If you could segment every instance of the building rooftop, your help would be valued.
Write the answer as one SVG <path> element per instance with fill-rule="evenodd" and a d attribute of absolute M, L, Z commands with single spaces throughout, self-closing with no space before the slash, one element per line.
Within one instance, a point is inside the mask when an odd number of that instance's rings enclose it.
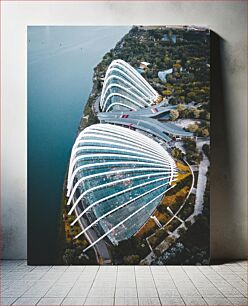
<path fill-rule="evenodd" d="M 83 217 L 88 219 L 89 225 L 80 232 L 75 238 L 77 238 L 91 228 L 96 228 L 97 239 L 91 243 L 90 247 L 105 238 L 115 244 L 130 237 L 140 229 L 152 214 L 168 189 L 172 188 L 171 183 L 176 178 L 176 165 L 169 153 L 159 144 L 145 135 L 113 124 L 96 124 L 88 127 L 79 134 L 72 149 L 68 174 L 67 187 L 68 204 L 70 208 L 69 215 L 80 205 L 80 213 L 73 222 L 72 226 Z"/>

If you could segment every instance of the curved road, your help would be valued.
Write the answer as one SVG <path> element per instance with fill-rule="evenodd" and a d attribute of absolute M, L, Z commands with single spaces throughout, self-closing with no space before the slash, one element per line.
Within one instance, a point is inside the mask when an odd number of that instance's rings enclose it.
<path fill-rule="evenodd" d="M 110 255 L 105 242 L 103 241 L 105 240 L 101 240 L 93 247 L 96 255 L 97 260 L 99 264 L 110 264 L 112 263 Z M 84 234 L 90 244 L 92 243 L 99 238 L 93 228 L 91 228 L 85 233 Z M 89 225 L 89 221 L 86 218 L 82 217 L 79 219 L 79 223 L 82 230 L 88 226 Z M 78 205 L 75 210 L 77 217 L 82 211 Z"/>

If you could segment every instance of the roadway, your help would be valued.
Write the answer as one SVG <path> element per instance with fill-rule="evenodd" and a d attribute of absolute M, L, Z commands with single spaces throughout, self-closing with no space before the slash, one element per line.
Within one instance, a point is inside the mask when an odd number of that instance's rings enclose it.
<path fill-rule="evenodd" d="M 110 264 L 111 262 L 111 258 L 108 249 L 104 240 L 101 240 L 93 247 L 96 255 L 97 260 L 99 264 Z M 91 228 L 84 233 L 85 236 L 90 244 L 91 244 L 99 238 L 93 228 Z M 89 225 L 89 221 L 84 217 L 82 217 L 79 219 L 79 223 L 82 230 L 88 226 Z M 80 205 L 77 205 L 76 209 L 75 210 L 77 217 L 82 211 Z"/>

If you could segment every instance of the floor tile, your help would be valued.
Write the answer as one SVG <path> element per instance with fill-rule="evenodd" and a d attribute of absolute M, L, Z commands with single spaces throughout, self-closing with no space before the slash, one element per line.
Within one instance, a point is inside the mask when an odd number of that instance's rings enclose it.
<path fill-rule="evenodd" d="M 57 306 L 61 304 L 63 300 L 63 298 L 42 298 L 38 303 L 37 305 L 41 305 L 48 306 L 55 305 Z"/>
<path fill-rule="evenodd" d="M 48 280 L 53 280 L 55 281 L 61 278 L 63 273 L 61 272 L 51 272 L 49 271 L 43 275 L 41 279 L 43 280 L 50 281 Z"/>
<path fill-rule="evenodd" d="M 161 297 L 163 298 L 160 298 L 161 304 L 163 306 L 168 306 L 181 305 L 179 306 L 185 305 L 184 301 L 180 298 L 176 297 L 178 298 Z"/>
<path fill-rule="evenodd" d="M 115 287 L 116 281 L 112 279 L 106 279 L 104 280 L 95 280 L 92 287 L 94 288 L 95 287 L 105 287 L 103 288 L 110 287 Z"/>
<path fill-rule="evenodd" d="M 78 284 L 76 285 L 71 289 L 67 295 L 67 297 L 87 297 L 88 294 L 90 290 L 90 286 L 88 285 L 84 285 L 84 284 L 82 285 Z"/>
<path fill-rule="evenodd" d="M 138 297 L 158 297 L 158 293 L 155 287 L 148 288 L 142 287 L 138 287 L 137 289 L 138 293 Z"/>
<path fill-rule="evenodd" d="M 137 287 L 148 288 L 155 287 L 155 284 L 153 280 L 151 279 L 136 279 Z"/>
<path fill-rule="evenodd" d="M 121 288 L 116 288 L 115 295 L 115 297 L 126 297 L 128 298 L 137 297 L 137 289 L 134 287 L 129 288 L 125 287 L 119 287 Z"/>
<path fill-rule="evenodd" d="M 134 266 L 118 266 L 118 270 L 117 268 L 118 273 L 122 272 L 127 273 L 134 272 L 135 268 Z"/>
<path fill-rule="evenodd" d="M 110 297 L 108 298 L 114 297 L 115 288 L 113 287 L 109 287 L 103 288 L 105 287 L 101 287 L 99 288 L 91 288 L 90 293 L 89 291 L 88 297 L 106 297 L 104 298 Z"/>
<path fill-rule="evenodd" d="M 206 287 L 202 288 L 198 287 L 197 289 L 202 297 L 218 298 L 222 298 L 223 296 L 223 294 L 218 290 L 214 287 L 215 288 L 210 287 Z"/>
<path fill-rule="evenodd" d="M 51 266 L 35 266 L 33 270 L 33 272 L 47 272 L 53 267 Z"/>
<path fill-rule="evenodd" d="M 64 266 L 39 266 L 27 266 L 26 261 L 2 261 L 1 292 L 2 297 L 0 305 L 10 305 L 14 303 L 21 305 L 33 304 L 46 305 L 83 305 L 114 305 L 139 305 L 153 305 L 159 306 L 160 302 L 164 305 L 205 305 L 246 305 L 247 288 L 246 265 L 242 263 L 234 263 L 212 267 L 198 266 L 136 266 Z"/>
<path fill-rule="evenodd" d="M 179 292 L 182 297 L 201 297 L 201 295 L 197 290 L 192 288 L 193 289 L 188 289 L 187 287 L 184 289 L 178 289 Z"/>
<path fill-rule="evenodd" d="M 10 287 L 9 289 L 3 291 L 1 294 L 2 297 L 14 297 L 18 298 L 23 295 L 26 290 L 28 289 L 24 288 L 26 289 L 21 288 L 19 289 L 14 289 Z"/>
<path fill-rule="evenodd" d="M 83 284 L 81 283 L 89 284 L 94 282 L 95 281 L 95 277 L 89 277 L 91 276 L 86 277 L 86 275 L 82 275 L 82 273 L 77 280 L 77 284 Z"/>
<path fill-rule="evenodd" d="M 196 305 L 198 306 L 207 305 L 207 304 L 203 298 L 199 297 L 183 297 L 183 299 L 185 303 L 187 306 L 189 305 L 196 306 Z"/>
<path fill-rule="evenodd" d="M 231 286 L 227 286 L 229 287 L 222 288 L 218 287 L 219 291 L 226 297 L 243 297 L 242 293 L 237 290 Z"/>
<path fill-rule="evenodd" d="M 243 305 L 247 306 L 248 305 L 248 301 L 247 298 L 228 298 L 229 301 L 234 305 L 245 306 Z"/>
<path fill-rule="evenodd" d="M 139 297 L 141 298 L 138 298 L 139 304 L 139 306 L 149 306 L 149 305 L 153 306 L 157 306 L 161 305 L 159 298 L 155 298 L 151 297 L 143 298 Z"/>
<path fill-rule="evenodd" d="M 27 306 L 36 305 L 40 299 L 41 298 L 34 298 L 24 297 L 20 297 L 22 298 L 18 298 L 13 304 L 14 305 L 22 305 Z"/>
<path fill-rule="evenodd" d="M 180 297 L 180 295 L 177 289 L 160 288 L 157 288 L 158 293 L 159 297 L 169 297 L 173 298 L 176 297 Z"/>
<path fill-rule="evenodd" d="M 65 271 L 70 272 L 82 272 L 85 268 L 85 266 L 69 266 L 67 270 Z"/>
<path fill-rule="evenodd" d="M 52 284 L 44 282 L 42 283 L 41 281 L 41 284 L 38 283 L 32 287 L 23 294 L 24 297 L 43 297 L 47 292 L 50 289 L 51 285 Z"/>
<path fill-rule="evenodd" d="M 95 273 L 99 270 L 99 266 L 85 266 L 84 272 L 87 273 L 91 272 L 92 274 L 92 272 Z"/>
<path fill-rule="evenodd" d="M 90 306 L 94 306 L 94 305 L 98 306 L 102 306 L 104 305 L 109 306 L 114 305 L 114 298 L 97 298 L 93 297 L 95 298 L 87 298 L 84 305 Z"/>
<path fill-rule="evenodd" d="M 5 277 L 6 279 L 17 280 L 22 280 L 23 278 L 28 272 L 8 272 L 6 276 Z"/>
<path fill-rule="evenodd" d="M 126 278 L 131 279 L 135 279 L 136 277 L 135 273 L 132 271 L 128 272 L 124 272 L 118 271 L 117 276 L 116 274 L 118 280 L 119 279 L 124 279 Z"/>
<path fill-rule="evenodd" d="M 117 272 L 118 268 L 118 266 L 100 266 L 99 269 L 100 274 L 101 272 L 112 273 Z"/>
<path fill-rule="evenodd" d="M 34 271 L 31 272 L 24 275 L 23 280 L 38 280 L 42 278 L 45 273 L 46 272 L 32 272 Z"/>
<path fill-rule="evenodd" d="M 50 272 L 54 272 L 52 271 L 57 272 L 65 272 L 68 268 L 70 266 L 66 266 L 63 265 L 59 266 L 52 266 L 52 269 L 51 267 Z"/>
<path fill-rule="evenodd" d="M 48 290 L 46 294 L 45 293 L 45 297 L 49 297 L 53 298 L 64 297 L 67 295 L 71 288 L 71 286 L 70 285 L 64 286 L 60 286 L 56 285 L 54 286 Z"/>
<path fill-rule="evenodd" d="M 68 306 L 70 305 L 75 306 L 73 305 L 83 306 L 85 302 L 86 299 L 84 298 L 65 298 L 62 303 L 61 305 L 68 305 Z"/>
<path fill-rule="evenodd" d="M 10 305 L 15 302 L 16 298 L 5 297 L 1 297 L 0 300 L 0 304 L 1 306 Z"/>
<path fill-rule="evenodd" d="M 211 306 L 218 306 L 216 305 L 221 306 L 232 305 L 232 304 L 228 299 L 223 297 L 224 298 L 210 298 L 206 297 L 208 298 L 204 298 L 208 305 Z"/>
<path fill-rule="evenodd" d="M 138 298 L 132 297 L 134 298 L 132 298 L 116 297 L 115 300 L 115 305 L 122 306 L 131 305 L 129 306 L 138 305 Z"/>
<path fill-rule="evenodd" d="M 116 287 L 122 287 L 120 288 L 125 287 L 136 287 L 136 283 L 134 279 L 128 280 L 130 279 L 120 279 L 122 280 L 117 280 L 116 285 Z"/>

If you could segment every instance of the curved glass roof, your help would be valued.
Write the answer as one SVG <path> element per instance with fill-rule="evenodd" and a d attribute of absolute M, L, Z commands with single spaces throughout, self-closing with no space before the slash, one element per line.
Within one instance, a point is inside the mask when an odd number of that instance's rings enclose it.
<path fill-rule="evenodd" d="M 122 240 L 127 239 L 137 232 L 146 222 L 153 213 L 168 189 L 172 188 L 171 184 L 176 176 L 176 166 L 174 161 L 167 151 L 155 141 L 144 135 L 126 128 L 110 124 L 96 124 L 88 127 L 79 134 L 72 149 L 68 173 L 67 188 L 68 204 L 70 208 L 69 215 L 76 211 L 76 219 L 72 222 L 72 226 L 82 218 L 87 218 L 88 222 L 86 226 L 82 227 L 82 231 L 75 238 L 87 232 L 91 227 L 95 230 L 98 238 L 92 242 L 86 250 L 94 245 L 105 237 L 115 244 Z"/>
<path fill-rule="evenodd" d="M 106 73 L 100 101 L 100 107 L 103 112 L 123 110 L 137 110 L 149 106 L 157 99 L 159 95 L 145 79 L 130 65 L 124 61 L 120 59 L 112 61 Z"/>

